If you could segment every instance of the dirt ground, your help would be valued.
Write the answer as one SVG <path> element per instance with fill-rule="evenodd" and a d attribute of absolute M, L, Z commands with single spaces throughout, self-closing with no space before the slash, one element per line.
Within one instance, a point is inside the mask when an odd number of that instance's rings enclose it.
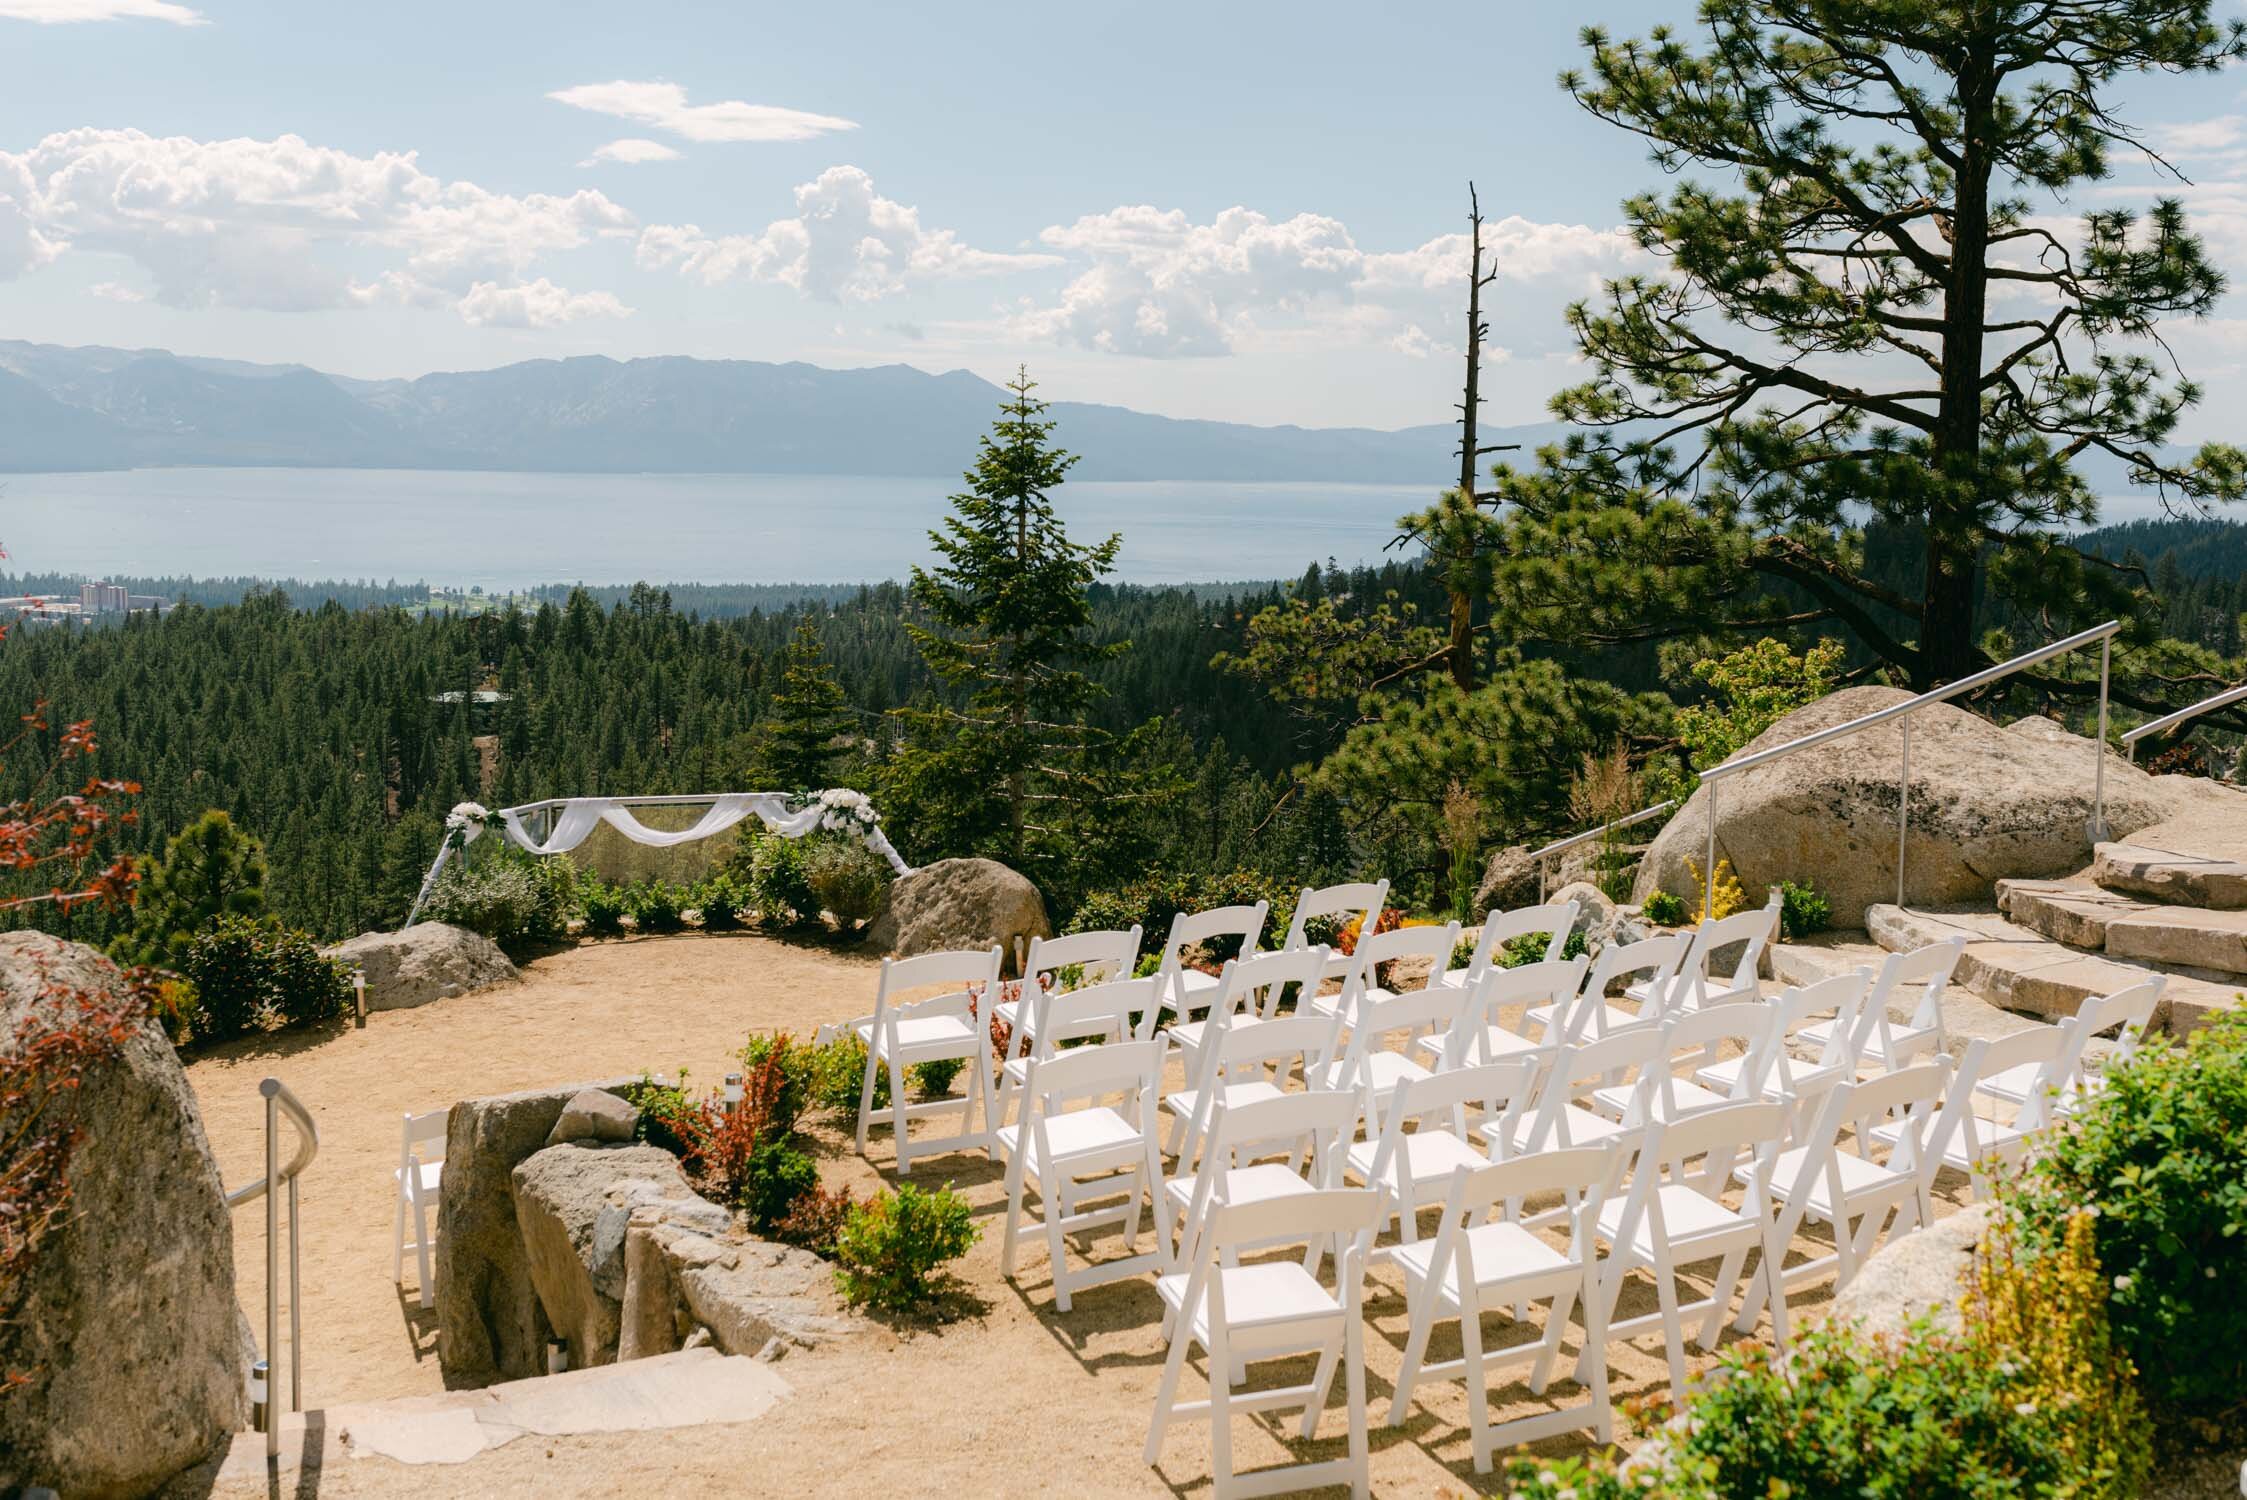
<path fill-rule="evenodd" d="M 1054 1313 L 1042 1238 L 1025 1235 L 1017 1281 L 998 1274 L 1004 1180 L 978 1155 L 917 1161 L 914 1181 L 953 1183 L 974 1205 L 983 1236 L 958 1267 L 963 1317 L 943 1327 L 871 1323 L 866 1333 L 783 1362 L 794 1396 L 755 1423 L 601 1437 L 520 1439 L 461 1467 L 410 1467 L 371 1457 L 292 1474 L 281 1487 L 302 1496 L 613 1495 L 680 1483 L 750 1494 L 1207 1495 L 1210 1486 L 1207 1426 L 1173 1423 L 1156 1468 L 1140 1461 L 1164 1352 L 1151 1277 L 1080 1291 L 1070 1315 Z M 870 1009 L 876 966 L 866 959 L 752 935 L 691 935 L 585 945 L 535 961 L 521 985 L 371 1017 L 367 1026 L 222 1049 L 188 1067 L 227 1183 L 248 1181 L 262 1167 L 260 1076 L 281 1076 L 317 1116 L 322 1154 L 303 1180 L 305 1407 L 440 1391 L 433 1313 L 419 1308 L 410 1257 L 403 1288 L 391 1280 L 392 1177 L 402 1115 L 476 1096 L 651 1070 L 714 1082 L 749 1032 L 785 1029 L 806 1037 L 820 1023 Z M 1491 1493 L 1496 1479 L 1472 1472 L 1462 1385 L 1421 1383 L 1402 1425 L 1372 1427 L 1373 1492 L 1386 1496 Z M 1408 1327 L 1400 1276 L 1377 1266 L 1368 1290 L 1368 1401 L 1375 1423 L 1384 1415 Z M 1235 1421 L 1236 1461 L 1242 1468 L 1338 1455 L 1344 1429 L 1338 1392 L 1311 1444 L 1279 1438 L 1292 1414 Z M 871 1163 L 855 1156 L 845 1135 L 817 1127 L 823 1180 L 864 1193 L 893 1178 L 887 1130 L 874 1132 Z M 1616 1401 L 1661 1396 L 1666 1378 L 1658 1333 L 1610 1349 Z M 263 1337 L 263 1212 L 236 1214 L 236 1250 L 242 1306 Z M 1494 1421 L 1578 1399 L 1577 1388 L 1558 1378 L 1542 1400 L 1519 1386 L 1493 1389 Z M 1653 1308 L 1653 1292 L 1642 1275 L 1627 1287 L 1619 1317 Z M 1581 1451 L 1584 1438 L 1541 1443 L 1539 1453 Z M 1793 1298 L 1798 1316 L 1826 1298 L 1820 1288 Z M 1195 1365 L 1181 1393 L 1188 1400 L 1203 1394 Z M 1437 1341 L 1431 1359 L 1457 1352 L 1456 1335 Z M 1094 1257 L 1121 1252 L 1096 1237 Z"/>

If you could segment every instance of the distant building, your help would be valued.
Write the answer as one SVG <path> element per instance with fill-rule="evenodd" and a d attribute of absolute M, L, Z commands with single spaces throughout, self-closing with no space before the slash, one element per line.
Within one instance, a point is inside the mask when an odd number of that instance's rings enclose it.
<path fill-rule="evenodd" d="M 128 612 L 132 607 L 132 597 L 124 586 L 97 581 L 89 581 L 80 587 L 80 613 L 86 616 Z"/>

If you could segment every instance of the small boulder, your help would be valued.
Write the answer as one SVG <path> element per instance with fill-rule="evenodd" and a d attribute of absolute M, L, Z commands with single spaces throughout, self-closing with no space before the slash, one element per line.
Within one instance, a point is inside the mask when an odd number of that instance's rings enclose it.
<path fill-rule="evenodd" d="M 572 1142 L 621 1143 L 633 1140 L 639 1112 L 623 1098 L 606 1090 L 586 1089 L 571 1097 L 545 1141 L 549 1147 Z"/>
<path fill-rule="evenodd" d="M 1914 1317 L 1929 1314 L 1938 1327 L 1956 1331 L 1960 1305 L 1973 1265 L 1976 1249 L 1988 1227 L 1990 1207 L 1984 1202 L 1937 1220 L 1931 1227 L 1894 1239 L 1868 1259 L 1830 1304 L 1828 1316 L 1839 1321 L 1859 1321 L 1868 1333 L 1900 1334 Z"/>
<path fill-rule="evenodd" d="M 866 942 L 879 951 L 901 958 L 936 951 L 987 948 L 995 942 L 1005 950 L 1011 971 L 1018 943 L 1025 946 L 1031 937 L 1052 937 L 1052 927 L 1041 894 L 1026 877 L 995 861 L 973 858 L 941 860 L 892 883 L 867 931 Z"/>
<path fill-rule="evenodd" d="M 549 1325 L 567 1340 L 572 1370 L 616 1361 L 627 1278 L 626 1242 L 635 1207 L 693 1199 L 676 1158 L 658 1146 L 642 1145 L 593 1146 L 572 1144 L 545 1148 L 518 1165 L 512 1173 L 515 1210 L 528 1272 Z"/>
<path fill-rule="evenodd" d="M 443 923 L 423 922 L 395 933 L 369 932 L 322 951 L 327 955 L 358 967 L 365 976 L 368 1011 L 410 1008 L 520 979 L 519 971 L 496 944 L 480 934 Z"/>
<path fill-rule="evenodd" d="M 134 1496 L 148 1493 L 203 1459 L 248 1422 L 246 1382 L 254 1345 L 236 1301 L 233 1226 L 196 1100 L 173 1048 L 153 1019 L 127 1021 L 120 1050 L 84 1073 L 80 1085 L 40 1101 L 37 1122 L 85 1129 L 68 1161 L 62 1217 L 40 1242 L 0 1328 L 0 1371 L 25 1373 L 29 1383 L 0 1397 L 0 1494 L 44 1484 L 73 1496 Z M 104 1009 L 127 1004 L 116 966 L 90 948 L 35 932 L 0 935 L 0 1056 L 18 1056 L 25 1041 L 76 1021 L 87 998 Z M 255 1087 L 245 1074 L 234 1087 Z"/>

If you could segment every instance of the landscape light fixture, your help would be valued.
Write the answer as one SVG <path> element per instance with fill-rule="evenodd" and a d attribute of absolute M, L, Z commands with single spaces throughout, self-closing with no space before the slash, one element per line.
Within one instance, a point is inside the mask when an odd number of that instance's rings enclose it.
<path fill-rule="evenodd" d="M 744 1094 L 742 1073 L 733 1072 L 725 1075 L 723 1090 L 724 1101 L 729 1111 L 738 1106 L 742 1100 Z"/>

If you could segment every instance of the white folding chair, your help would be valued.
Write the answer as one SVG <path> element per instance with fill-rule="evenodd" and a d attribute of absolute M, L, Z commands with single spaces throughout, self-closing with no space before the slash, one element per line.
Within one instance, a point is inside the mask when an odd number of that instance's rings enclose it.
<path fill-rule="evenodd" d="M 1186 1088 L 1163 1095 L 1161 1107 L 1173 1115 L 1174 1125 L 1168 1147 L 1184 1170 L 1195 1160 L 1201 1134 L 1216 1103 L 1242 1104 L 1287 1093 L 1288 1078 L 1300 1074 L 1307 1088 L 1324 1077 L 1334 1058 L 1339 1036 L 1338 1017 L 1300 1012 L 1251 1025 L 1226 1024 L 1204 1038 Z"/>
<path fill-rule="evenodd" d="M 1418 1040 L 1417 1050 L 1435 1058 L 1439 1070 L 1517 1058 L 1548 1059 L 1559 1043 L 1529 1038 L 1526 1013 L 1534 1008 L 1565 1003 L 1579 993 L 1588 961 L 1580 954 L 1572 959 L 1543 961 L 1509 969 L 1494 965 L 1484 969 L 1448 1032 Z M 1516 1016 L 1511 1026 L 1503 1018 L 1511 1010 Z"/>
<path fill-rule="evenodd" d="M 432 1261 L 435 1238 L 430 1219 L 438 1214 L 449 1109 L 403 1115 L 399 1163 L 393 1174 L 396 1184 L 396 1209 L 394 1231 L 394 1282 L 401 1284 L 404 1252 L 411 1247 L 417 1255 L 420 1306 L 433 1307 L 435 1288 Z M 414 1238 L 408 1242 L 406 1220 L 410 1210 L 414 1223 Z M 436 1154 L 425 1157 L 424 1148 L 434 1142 Z M 442 1231 L 441 1217 L 436 1229 Z"/>
<path fill-rule="evenodd" d="M 1578 1101 L 1590 1097 L 1596 1087 L 1618 1084 L 1629 1070 L 1645 1070 L 1654 1060 L 1663 1040 L 1659 1029 L 1648 1026 L 1558 1048 L 1527 1106 L 1482 1127 L 1495 1157 L 1505 1159 L 1534 1152 L 1605 1143 L 1631 1133 L 1645 1122 L 1644 1112 L 1626 1110 L 1620 1119 L 1611 1119 Z"/>
<path fill-rule="evenodd" d="M 897 1172 L 908 1174 L 912 1157 L 972 1149 L 991 1153 L 990 1068 L 987 1059 L 987 1019 L 977 1016 L 970 988 L 987 997 L 997 995 L 1003 953 L 996 943 L 986 951 L 951 951 L 882 961 L 873 1016 L 854 1028 L 867 1048 L 856 1137 L 857 1151 L 866 1154 L 877 1074 L 886 1069 L 890 1086 L 890 1122 L 895 1142 Z M 966 1063 L 967 1093 L 960 1099 L 908 1104 L 905 1071 L 918 1063 L 956 1058 Z M 955 1135 L 922 1142 L 910 1140 L 910 1120 L 955 1111 L 961 1112 L 961 1128 Z M 896 997 L 937 986 L 947 991 L 933 998 L 904 1004 Z M 977 1111 L 983 1111 L 983 1129 L 976 1126 Z"/>
<path fill-rule="evenodd" d="M 1062 1044 L 1095 1039 L 1110 1043 L 1146 1038 L 1146 1029 L 1160 1007 L 1160 980 L 1152 977 L 1111 979 L 1065 991 L 1040 991 L 1020 1032 L 1030 1038 L 1023 1053 L 1010 1058 L 1001 1069 L 992 1121 L 994 1125 L 1009 1119 L 1012 1099 L 1034 1059 L 1052 1056 Z"/>
<path fill-rule="evenodd" d="M 1735 1056 L 1743 1057 L 1768 1040 L 1777 1017 L 1773 1008 L 1758 1001 L 1735 999 L 1730 1003 L 1675 1010 L 1664 1024 L 1653 1057 L 1642 1066 L 1639 1081 L 1596 1088 L 1591 1097 L 1594 1108 L 1620 1122 L 1635 1104 L 1649 1120 L 1672 1120 L 1696 1111 L 1755 1097 L 1750 1076 L 1744 1072 L 1737 1076 L 1732 1090 L 1719 1092 L 1694 1081 L 1693 1070 L 1718 1060 L 1719 1048 L 1732 1043 Z"/>
<path fill-rule="evenodd" d="M 1904 953 L 1891 954 L 1880 967 L 1870 993 L 1857 1012 L 1851 1048 L 1859 1071 L 1888 1071 L 1905 1066 L 1921 1053 L 1939 1054 L 1946 1051 L 1941 1001 L 1968 938 L 1963 934 Z M 1921 992 L 1908 1021 L 1898 1021 L 1890 1014 L 1900 991 L 1919 985 Z M 1806 1045 L 1822 1048 L 1835 1022 L 1806 1027 L 1800 1035 Z"/>
<path fill-rule="evenodd" d="M 1189 997 L 1177 1020 L 1165 1025 L 1162 1034 L 1178 1047 L 1183 1073 L 1189 1080 L 1198 1077 L 1200 1049 L 1209 1028 L 1248 1026 L 1277 1015 L 1287 988 L 1292 984 L 1303 997 L 1315 993 L 1329 963 L 1329 949 L 1317 946 L 1252 954 L 1226 961 L 1217 986 Z"/>
<path fill-rule="evenodd" d="M 1682 1399 L 1687 1387 L 1684 1321 L 1691 1316 L 1703 1319 L 1693 1341 L 1705 1349 L 1714 1346 L 1749 1250 L 1759 1249 L 1763 1265 L 1778 1264 L 1785 1246 L 1769 1201 L 1769 1172 L 1783 1126 L 1782 1107 L 1772 1101 L 1738 1102 L 1647 1126 L 1627 1195 L 1609 1198 L 1597 1217 L 1598 1231 L 1611 1247 L 1601 1279 L 1610 1341 L 1660 1326 L 1666 1346 L 1672 1400 Z M 1655 1282 L 1659 1311 L 1619 1322 L 1612 1317 L 1624 1279 L 1634 1269 L 1645 1269 Z M 1720 1262 L 1705 1299 L 1681 1306 L 1677 1292 L 1678 1268 L 1711 1260 Z M 1747 1187 L 1737 1210 L 1722 1202 L 1737 1168 L 1746 1167 Z M 1774 1344 L 1784 1353 L 1788 1338 L 1783 1298 L 1773 1305 Z M 1689 1174 L 1685 1165 L 1696 1159 L 1703 1165 Z"/>
<path fill-rule="evenodd" d="M 1238 951 L 1232 957 L 1246 957 L 1258 952 L 1269 903 L 1260 900 L 1252 905 L 1238 905 L 1175 915 L 1161 955 L 1159 973 L 1163 981 L 1163 1002 L 1181 1015 L 1205 1009 L 1221 983 L 1219 976 L 1185 966 L 1184 955 L 1190 949 L 1215 942 L 1235 940 Z"/>
<path fill-rule="evenodd" d="M 1941 1109 L 1926 1133 L 1925 1152 L 1931 1171 L 1946 1166 L 1967 1175 L 1970 1197 L 1986 1196 L 1993 1162 L 2001 1171 L 2019 1167 L 2035 1140 L 2053 1121 L 2066 1088 L 2073 1059 L 2081 1053 L 2073 1018 L 2051 1025 L 2039 1025 L 1999 1038 L 1970 1042 L 1953 1075 Z M 1995 1076 L 2024 1077 L 2026 1098 L 2016 1107 L 1982 1098 L 1980 1081 Z M 1874 1127 L 1874 1136 L 1893 1149 L 1902 1139 L 1905 1125 L 1893 1122 Z"/>
<path fill-rule="evenodd" d="M 2155 975 L 2142 982 L 2105 996 L 2084 999 L 2073 1018 L 2072 1052 L 2063 1071 L 2063 1094 L 2054 1107 L 2057 1113 L 2071 1113 L 2104 1084 L 2101 1076 L 2088 1073 L 2082 1062 L 2091 1040 L 2099 1034 L 2115 1029 L 2117 1042 L 2106 1066 L 2111 1067 L 2134 1056 L 2157 1009 L 2168 976 Z M 2044 1083 L 2031 1065 L 1994 1071 L 1976 1082 L 1976 1092 L 1990 1099 L 2022 1107 Z"/>
<path fill-rule="evenodd" d="M 1419 1380 L 1465 1380 L 1475 1467 L 1488 1473 L 1496 1450 L 1587 1427 L 1599 1442 L 1608 1442 L 1613 1434 L 1604 1316 L 1593 1228 L 1619 1161 L 1613 1145 L 1545 1152 L 1455 1172 L 1434 1238 L 1398 1248 L 1393 1257 L 1405 1276 L 1410 1328 L 1386 1424 L 1400 1424 Z M 1574 1308 L 1581 1318 L 1587 1400 L 1491 1427 L 1489 1423 L 1489 1369 L 1534 1360 L 1528 1386 L 1532 1395 L 1543 1396 Z M 1527 1303 L 1550 1298 L 1542 1339 L 1494 1353 L 1485 1350 L 1482 1315 L 1512 1305 L 1515 1321 L 1524 1321 Z M 1581 1205 L 1570 1217 L 1565 1244 L 1558 1245 L 1521 1222 L 1516 1204 L 1555 1192 Z M 1458 1319 L 1463 1357 L 1437 1365 L 1424 1362 L 1435 1323 Z"/>
<path fill-rule="evenodd" d="M 1391 1049 L 1391 1038 L 1410 1048 L 1419 1037 L 1449 1033 L 1471 997 L 1456 988 L 1434 987 L 1394 994 L 1375 988 L 1357 993 L 1347 1042 L 1320 1079 L 1320 1087 L 1358 1089 L 1369 1130 L 1379 1129 L 1380 1111 L 1389 1093 L 1400 1080 L 1428 1077 L 1431 1071 L 1404 1050 Z M 1357 975 L 1348 984 L 1357 986 Z"/>
<path fill-rule="evenodd" d="M 1260 1202 L 1343 1185 L 1343 1155 L 1355 1134 L 1359 1117 L 1356 1098 L 1351 1093 L 1318 1090 L 1272 1095 L 1235 1104 L 1216 1099 L 1201 1120 L 1198 1136 L 1202 1146 L 1197 1167 L 1164 1183 L 1162 1210 L 1165 1233 L 1176 1231 L 1175 1265 L 1190 1264 L 1214 1206 Z"/>
<path fill-rule="evenodd" d="M 1019 998 L 999 1001 L 991 1013 L 1009 1029 L 1008 1060 L 1024 1056 L 1035 1021 L 1035 1007 L 1029 1004 L 1041 991 L 1060 989 L 1060 972 L 1073 967 L 1082 971 L 1078 987 L 1131 977 L 1140 946 L 1141 929 L 1136 923 L 1132 929 L 1078 933 L 1056 938 L 1032 936 L 1023 967 Z"/>
<path fill-rule="evenodd" d="M 1311 942 L 1307 928 L 1312 920 L 1328 917 L 1343 919 L 1341 926 L 1349 926 L 1347 919 L 1355 916 L 1359 934 L 1370 932 L 1377 924 L 1390 887 L 1386 878 L 1378 881 L 1339 884 L 1317 889 L 1305 888 L 1298 898 L 1280 951 L 1325 946 L 1329 951 L 1320 979 L 1343 979 L 1349 971 L 1350 955 L 1339 953 L 1331 942 L 1320 946 Z M 1308 988 L 1315 993 L 1317 984 Z"/>
<path fill-rule="evenodd" d="M 1761 1180 L 1778 1199 L 1778 1242 L 1789 1246 L 1805 1221 L 1830 1225 L 1835 1250 L 1792 1266 L 1768 1256 L 1759 1267 L 1734 1325 L 1742 1332 L 1751 1331 L 1776 1275 L 1783 1292 L 1771 1300 L 1776 1322 L 1785 1292 L 1833 1273 L 1837 1292 L 1871 1254 L 1883 1228 L 1893 1216 L 1899 1233 L 1933 1222 L 1932 1169 L 1927 1150 L 1927 1136 L 1951 1078 L 1951 1059 L 1938 1059 L 1836 1087 L 1827 1094 L 1814 1124 L 1795 1145 L 1764 1164 L 1739 1169 L 1740 1181 Z"/>
<path fill-rule="evenodd" d="M 1852 1044 L 1859 1033 L 1854 1022 L 1872 987 L 1872 970 L 1862 968 L 1785 990 L 1771 1006 L 1765 1033 L 1743 1054 L 1706 1063 L 1693 1071 L 1694 1083 L 1729 1098 L 1774 1100 L 1788 1111 L 1789 1134 L 1808 1123 L 1825 1091 L 1858 1075 Z M 1822 1036 L 1813 1059 L 1796 1058 L 1792 1049 L 1799 1037 L 1814 1029 Z"/>
<path fill-rule="evenodd" d="M 1520 1059 L 1399 1080 L 1388 1092 L 1378 1136 L 1348 1146 L 1345 1170 L 1381 1194 L 1383 1224 L 1394 1213 L 1402 1242 L 1409 1244 L 1418 1240 L 1417 1214 L 1423 1207 L 1443 1201 L 1456 1169 L 1480 1167 L 1490 1158 L 1475 1142 L 1475 1129 L 1480 1120 L 1495 1120 L 1521 1106 L 1529 1092 L 1536 1065 Z"/>
<path fill-rule="evenodd" d="M 1435 987 L 1446 970 L 1457 943 L 1459 924 L 1452 922 L 1442 926 L 1403 927 L 1361 938 L 1356 945 L 1340 991 L 1336 996 L 1314 996 L 1307 1002 L 1311 1008 L 1341 1014 L 1345 1025 L 1355 1027 L 1357 1008 L 1367 1000 L 1388 999 L 1398 992 L 1381 984 L 1383 971 L 1396 962 L 1417 959 L 1427 960 L 1427 977 L 1421 988 Z M 1452 987 L 1455 994 L 1464 992 Z"/>
<path fill-rule="evenodd" d="M 1376 1196 L 1365 1189 L 1330 1189 L 1268 1201 L 1218 1205 L 1189 1267 L 1157 1279 L 1157 1291 L 1171 1314 L 1170 1342 L 1144 1456 L 1151 1466 L 1159 1459 L 1165 1429 L 1173 1420 L 1206 1420 L 1211 1424 L 1213 1500 L 1298 1492 L 1327 1485 L 1348 1485 L 1355 1500 L 1369 1496 L 1369 1461 L 1363 1363 L 1363 1238 L 1372 1228 Z M 1237 1473 L 1233 1464 L 1231 1420 L 1237 1414 L 1301 1408 L 1300 1437 L 1310 1439 L 1326 1404 L 1337 1365 L 1344 1371 L 1348 1432 L 1345 1458 Z M 1230 1252 L 1275 1240 L 1308 1241 L 1314 1265 L 1322 1244 L 1333 1247 L 1337 1284 L 1330 1292 L 1301 1261 L 1292 1258 L 1242 1265 L 1227 1263 Z M 1259 1391 L 1233 1391 L 1236 1367 L 1314 1353 L 1318 1361 L 1309 1383 Z M 1206 1401 L 1182 1402 L 1176 1398 L 1188 1351 L 1196 1343 L 1206 1351 L 1210 1395 Z"/>
<path fill-rule="evenodd" d="M 1765 906 L 1735 913 L 1722 919 L 1702 921 L 1693 932 L 1685 955 L 1666 985 L 1649 978 L 1630 985 L 1625 996 L 1660 1014 L 1760 997 L 1759 969 L 1766 947 L 1778 937 L 1782 897 L 1776 889 Z M 1736 944 L 1742 949 L 1729 977 L 1711 973 L 1716 956 Z"/>
<path fill-rule="evenodd" d="M 1539 933 L 1549 936 L 1542 960 L 1552 962 L 1562 959 L 1580 909 L 1580 902 L 1572 898 L 1566 901 L 1488 914 L 1481 925 L 1470 960 L 1464 967 L 1452 968 L 1431 982 L 1470 986 L 1492 967 L 1502 965 L 1501 956 L 1505 947 L 1517 939 Z"/>
<path fill-rule="evenodd" d="M 1690 941 L 1684 933 L 1657 935 L 1626 944 L 1609 944 L 1600 951 L 1580 992 L 1564 1005 L 1532 1009 L 1525 1018 L 1549 1040 L 1572 1044 L 1636 1027 L 1654 1027 L 1662 1018 L 1659 1006 L 1645 1006 L 1635 1014 L 1608 1003 L 1607 994 L 1613 984 L 1644 973 L 1657 992 L 1665 994 Z"/>
<path fill-rule="evenodd" d="M 1169 1268 L 1168 1241 L 1158 1221 L 1153 1252 L 1133 1255 L 1143 1199 L 1156 1205 L 1162 1175 L 1154 1121 L 1163 1051 L 1153 1040 L 1074 1049 L 1027 1060 L 1021 1122 L 1000 1126 L 995 1134 L 1007 1160 L 1007 1216 L 1002 1248 L 1002 1275 L 1013 1278 L 1026 1186 L 1036 1184 L 1058 1311 L 1071 1311 L 1073 1290 Z M 1065 1237 L 1112 1221 L 1122 1223 L 1124 1257 L 1070 1269 Z M 1112 1197 L 1129 1182 L 1126 1205 L 1085 1211 L 1077 1206 L 1088 1200 Z"/>

